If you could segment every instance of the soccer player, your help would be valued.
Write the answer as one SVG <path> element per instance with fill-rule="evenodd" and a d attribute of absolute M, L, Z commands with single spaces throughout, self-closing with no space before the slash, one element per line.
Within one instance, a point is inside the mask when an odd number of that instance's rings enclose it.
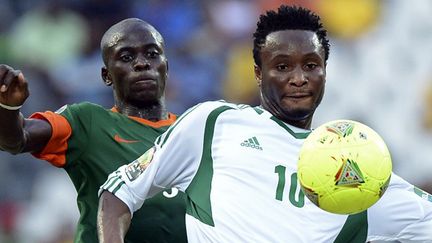
<path fill-rule="evenodd" d="M 380 201 L 366 211 L 352 215 L 341 215 L 325 212 L 306 199 L 299 187 L 296 170 L 297 159 L 301 145 L 310 132 L 312 118 L 323 97 L 326 80 L 326 64 L 329 54 L 329 43 L 326 32 L 321 23 L 319 16 L 304 8 L 282 6 L 276 11 L 270 11 L 260 17 L 254 37 L 255 76 L 260 90 L 261 106 L 236 105 L 220 101 L 206 102 L 189 109 L 162 135 L 156 139 L 155 145 L 142 156 L 128 165 L 124 165 L 110 175 L 100 191 L 101 208 L 98 216 L 101 242 L 120 242 L 132 215 L 147 200 L 164 188 L 175 187 L 186 193 L 187 201 L 186 229 L 189 242 L 363 242 L 377 240 L 391 240 L 432 242 L 432 197 L 393 174 L 389 187 Z"/>
<path fill-rule="evenodd" d="M 160 33 L 151 25 L 139 19 L 126 19 L 110 27 L 101 40 L 102 57 L 105 65 L 101 70 L 104 83 L 113 89 L 115 106 L 111 110 L 86 102 L 65 106 L 54 112 L 37 112 L 26 120 L 19 111 L 29 94 L 26 80 L 21 72 L 6 65 L 0 65 L 0 148 L 13 154 L 30 152 L 35 156 L 65 170 L 74 184 L 78 194 L 77 201 L 80 213 L 80 217 L 75 237 L 75 242 L 89 243 L 98 241 L 97 236 L 96 220 L 98 205 L 98 189 L 110 173 L 126 162 L 134 160 L 152 146 L 156 137 L 165 131 L 176 119 L 175 115 L 167 111 L 164 99 L 165 86 L 168 75 L 168 63 L 164 50 L 164 42 Z M 141 210 L 136 212 L 125 242 L 185 242 L 186 238 L 184 221 L 185 213 L 184 194 L 174 189 L 167 189 L 146 202 Z"/>

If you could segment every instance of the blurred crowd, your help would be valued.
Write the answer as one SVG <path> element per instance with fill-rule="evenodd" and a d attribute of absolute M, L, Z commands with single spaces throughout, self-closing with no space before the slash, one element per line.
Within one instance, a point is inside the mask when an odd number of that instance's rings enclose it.
<path fill-rule="evenodd" d="M 170 71 L 166 97 L 170 111 L 180 114 L 188 108 L 202 101 L 218 99 L 254 105 L 258 104 L 257 89 L 253 74 L 252 37 L 259 14 L 266 10 L 276 8 L 282 3 L 301 5 L 312 9 L 320 14 L 330 34 L 332 46 L 327 71 L 327 91 L 321 107 L 315 115 L 315 126 L 330 120 L 343 118 L 361 121 L 375 129 L 386 141 L 393 157 L 394 171 L 412 183 L 432 192 L 432 83 L 432 1 L 372 0 L 175 0 L 0 0 L 0 61 L 22 70 L 29 83 L 31 94 L 22 110 L 25 117 L 35 111 L 56 110 L 64 104 L 90 101 L 108 108 L 112 107 L 112 90 L 104 85 L 100 76 L 102 62 L 99 45 L 102 34 L 113 24 L 124 18 L 137 17 L 147 21 L 156 27 L 165 38 Z M 75 199 L 76 193 L 65 172 L 27 155 L 13 156 L 0 152 L 0 242 L 28 242 L 41 243 L 70 242 L 78 215 Z"/>

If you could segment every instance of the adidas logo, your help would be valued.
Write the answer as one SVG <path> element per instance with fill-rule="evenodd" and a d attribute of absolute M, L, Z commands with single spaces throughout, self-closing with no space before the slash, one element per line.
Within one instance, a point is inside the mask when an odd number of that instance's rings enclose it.
<path fill-rule="evenodd" d="M 263 149 L 260 145 L 256 137 L 255 136 L 253 137 L 248 139 L 242 142 L 240 145 L 244 147 L 248 147 L 260 150 L 264 150 Z"/>

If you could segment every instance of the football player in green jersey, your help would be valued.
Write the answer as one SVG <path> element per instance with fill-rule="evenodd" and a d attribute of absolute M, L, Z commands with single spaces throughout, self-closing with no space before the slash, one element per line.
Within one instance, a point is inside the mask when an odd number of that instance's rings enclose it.
<path fill-rule="evenodd" d="M 80 213 L 80 217 L 74 241 L 88 243 L 97 242 L 96 218 L 98 206 L 97 191 L 108 175 L 125 162 L 135 159 L 153 145 L 154 140 L 170 126 L 176 119 L 175 115 L 167 111 L 164 99 L 165 87 L 168 75 L 168 63 L 164 50 L 164 42 L 162 36 L 153 26 L 142 20 L 133 18 L 124 20 L 114 25 L 106 31 L 101 41 L 102 57 L 105 65 L 101 70 L 104 83 L 113 89 L 115 106 L 109 110 L 87 102 L 65 106 L 54 112 L 36 112 L 29 118 L 24 118 L 19 110 L 29 95 L 27 82 L 22 73 L 6 65 L 0 65 L 0 148 L 13 154 L 29 152 L 35 156 L 65 170 L 74 184 L 78 194 L 77 201 Z M 146 203 L 132 221 L 130 229 L 126 237 L 126 242 L 186 242 L 184 220 L 185 212 L 184 195 L 174 188 L 160 193 Z"/>
<path fill-rule="evenodd" d="M 112 238 L 126 231 L 131 215 L 156 193 L 164 188 L 175 187 L 186 193 L 186 223 L 188 242 L 315 242 L 336 243 L 377 241 L 432 242 L 432 197 L 394 174 L 384 195 L 376 204 L 361 213 L 350 215 L 332 214 L 321 209 L 306 198 L 297 181 L 297 164 L 299 152 L 305 138 L 310 134 L 312 118 L 324 94 L 326 79 L 326 65 L 329 54 L 329 45 L 326 33 L 317 15 L 306 9 L 282 5 L 277 11 L 270 11 L 260 16 L 254 38 L 255 77 L 260 89 L 261 106 L 255 107 L 218 101 L 205 102 L 188 110 L 163 134 L 155 140 L 155 145 L 142 156 L 128 165 L 124 165 L 110 175 L 100 190 L 102 206 L 118 205 L 101 214 L 98 223 L 109 238 L 101 237 L 102 242 L 122 242 L 122 238 Z M 118 220 L 108 214 L 118 215 Z"/>

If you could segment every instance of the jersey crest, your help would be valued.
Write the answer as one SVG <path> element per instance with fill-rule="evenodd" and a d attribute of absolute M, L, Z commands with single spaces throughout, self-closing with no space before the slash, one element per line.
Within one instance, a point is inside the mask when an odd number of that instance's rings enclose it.
<path fill-rule="evenodd" d="M 152 147 L 136 160 L 131 163 L 126 167 L 125 172 L 127 176 L 130 181 L 133 181 L 139 177 L 145 170 L 149 165 L 153 158 L 154 153 L 155 151 L 155 147 Z"/>

